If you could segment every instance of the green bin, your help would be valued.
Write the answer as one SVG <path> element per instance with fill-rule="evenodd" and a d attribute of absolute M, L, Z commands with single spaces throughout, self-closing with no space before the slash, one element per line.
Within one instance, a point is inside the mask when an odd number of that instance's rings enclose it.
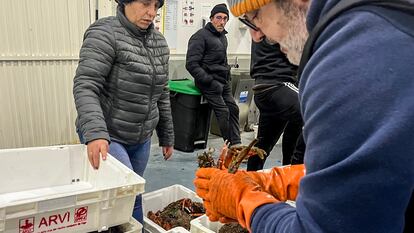
<path fill-rule="evenodd" d="M 211 111 L 207 103 L 203 99 L 201 93 L 192 80 L 184 79 L 179 80 L 169 80 L 170 98 L 175 138 L 174 147 L 175 149 L 186 152 L 193 152 L 195 148 L 204 149 L 207 145 L 210 123 L 210 119 Z"/>

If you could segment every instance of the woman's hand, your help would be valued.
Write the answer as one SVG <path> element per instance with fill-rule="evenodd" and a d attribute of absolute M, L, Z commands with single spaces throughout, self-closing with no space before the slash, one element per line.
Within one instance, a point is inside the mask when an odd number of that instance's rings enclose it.
<path fill-rule="evenodd" d="M 163 146 L 162 149 L 163 155 L 165 160 L 167 160 L 172 156 L 174 148 L 173 150 L 173 146 Z"/>

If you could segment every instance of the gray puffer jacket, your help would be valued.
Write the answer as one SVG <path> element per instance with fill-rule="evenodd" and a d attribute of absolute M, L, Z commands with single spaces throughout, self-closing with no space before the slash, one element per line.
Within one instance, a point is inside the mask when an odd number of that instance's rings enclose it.
<path fill-rule="evenodd" d="M 74 87 L 73 91 L 78 115 L 76 123 L 76 127 L 82 135 L 86 143 L 96 139 L 107 139 L 130 145 L 142 143 L 151 137 L 155 128 L 159 138 L 160 146 L 172 146 L 174 141 L 174 135 L 169 96 L 168 81 L 168 71 L 169 49 L 165 39 L 160 33 L 153 29 L 153 24 L 148 30 L 141 30 L 129 21 L 118 8 L 117 16 L 100 19 L 90 26 L 85 33 L 82 47 L 80 51 L 80 59 L 74 80 Z"/>

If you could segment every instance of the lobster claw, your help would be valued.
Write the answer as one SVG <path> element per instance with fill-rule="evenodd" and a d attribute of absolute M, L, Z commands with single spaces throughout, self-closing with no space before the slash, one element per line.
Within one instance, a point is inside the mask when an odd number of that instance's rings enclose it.
<path fill-rule="evenodd" d="M 230 143 L 226 140 L 220 152 L 219 158 L 217 164 L 217 168 L 223 170 L 227 168 L 228 167 L 228 163 L 227 165 L 225 164 L 228 158 L 229 145 Z M 230 160 L 231 162 L 231 157 Z"/>

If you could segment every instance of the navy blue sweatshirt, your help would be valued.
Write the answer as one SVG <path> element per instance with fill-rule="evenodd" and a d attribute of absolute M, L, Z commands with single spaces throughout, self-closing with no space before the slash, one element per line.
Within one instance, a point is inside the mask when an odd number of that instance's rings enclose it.
<path fill-rule="evenodd" d="M 412 16 L 375 7 L 362 9 L 353 9 L 335 18 L 317 39 L 311 59 L 304 69 L 300 82 L 300 98 L 304 122 L 304 138 L 306 143 L 305 164 L 308 173 L 301 181 L 295 209 L 283 203 L 263 205 L 257 208 L 251 220 L 252 232 L 269 233 L 335 232 L 354 233 L 402 233 L 406 223 L 405 214 L 414 189 L 414 17 Z M 339 0 L 313 0 L 310 5 L 307 22 L 309 31 Z"/>

